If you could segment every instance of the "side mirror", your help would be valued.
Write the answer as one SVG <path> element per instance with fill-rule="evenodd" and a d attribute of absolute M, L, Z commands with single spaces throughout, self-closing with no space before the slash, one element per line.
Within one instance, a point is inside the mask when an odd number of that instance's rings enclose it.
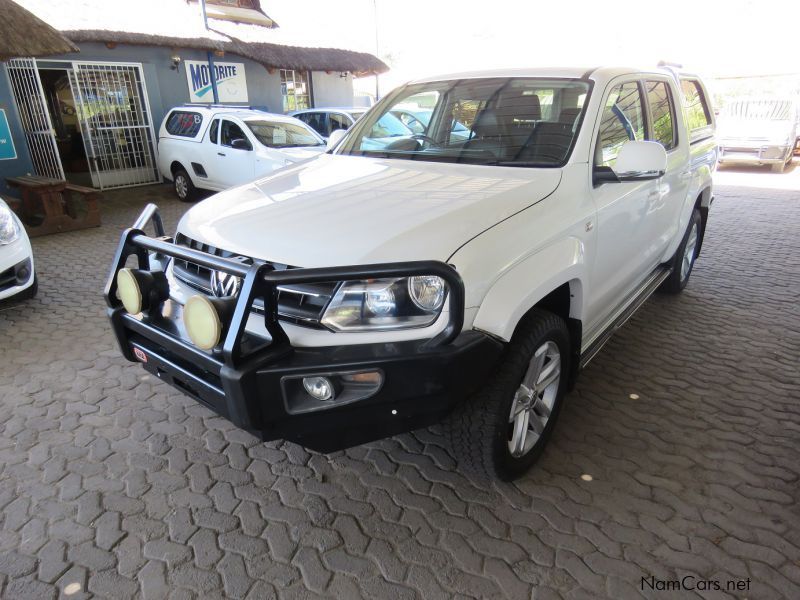
<path fill-rule="evenodd" d="M 330 150 L 334 148 L 345 136 L 347 132 L 343 129 L 338 129 L 331 132 L 330 136 L 328 138 L 327 143 L 326 150 Z"/>
<path fill-rule="evenodd" d="M 232 148 L 242 150 L 251 151 L 252 149 L 250 142 L 245 139 L 241 138 L 237 138 L 232 140 L 231 144 Z"/>
<path fill-rule="evenodd" d="M 639 141 L 633 140 L 625 143 L 620 150 L 613 168 L 614 173 L 619 181 L 640 181 L 656 179 L 664 175 L 666 171 L 667 159 L 666 151 L 660 143 L 652 141 Z"/>

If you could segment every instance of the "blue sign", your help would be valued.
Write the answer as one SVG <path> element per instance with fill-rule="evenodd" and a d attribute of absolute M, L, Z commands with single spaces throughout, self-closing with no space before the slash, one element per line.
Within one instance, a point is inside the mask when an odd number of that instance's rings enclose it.
<path fill-rule="evenodd" d="M 0 160 L 7 160 L 16 159 L 17 156 L 6 113 L 5 109 L 0 109 Z"/>

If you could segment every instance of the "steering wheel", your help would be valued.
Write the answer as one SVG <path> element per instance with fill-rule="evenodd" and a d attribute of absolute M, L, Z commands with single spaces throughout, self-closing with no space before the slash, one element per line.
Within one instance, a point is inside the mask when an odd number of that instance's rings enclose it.
<path fill-rule="evenodd" d="M 430 146 L 434 146 L 436 147 L 440 146 L 439 142 L 427 135 L 423 133 L 416 133 L 409 136 L 413 139 L 416 139 L 427 142 Z"/>

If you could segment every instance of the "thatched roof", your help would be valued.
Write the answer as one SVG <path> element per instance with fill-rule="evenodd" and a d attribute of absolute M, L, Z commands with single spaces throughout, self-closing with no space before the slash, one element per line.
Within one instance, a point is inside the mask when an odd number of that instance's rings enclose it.
<path fill-rule="evenodd" d="M 238 40 L 234 40 L 225 46 L 229 52 L 243 56 L 270 67 L 300 70 L 350 72 L 357 76 L 386 72 L 388 68 L 383 62 L 371 54 L 340 49 L 291 46 L 269 43 L 242 42 Z"/>
<path fill-rule="evenodd" d="M 24 8 L 11 0 L 0 0 L 0 62 L 16 57 L 23 57 L 42 56 L 74 52 L 78 50 L 70 41 L 61 35 L 58 31 Z"/>
<path fill-rule="evenodd" d="M 55 26 L 68 38 L 76 43 L 93 42 L 143 45 L 206 50 L 220 50 L 254 60 L 269 68 L 281 68 L 303 70 L 347 71 L 357 76 L 385 72 L 389 68 L 372 54 L 341 49 L 298 46 L 282 43 L 287 36 L 278 36 L 275 29 L 252 24 L 242 24 L 210 18 L 208 31 L 203 23 L 197 4 L 179 0 L 137 0 L 134 10 L 109 10 L 108 0 L 19 0 L 19 2 Z"/>

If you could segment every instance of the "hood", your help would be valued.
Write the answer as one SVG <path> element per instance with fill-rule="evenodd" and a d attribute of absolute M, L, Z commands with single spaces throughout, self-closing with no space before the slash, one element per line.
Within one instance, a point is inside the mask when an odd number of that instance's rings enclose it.
<path fill-rule="evenodd" d="M 286 158 L 293 162 L 297 162 L 316 157 L 326 151 L 326 145 L 321 145 L 319 146 L 296 147 L 286 148 L 274 148 L 273 150 L 281 153 Z"/>
<path fill-rule="evenodd" d="M 281 170 L 261 180 L 217 194 L 192 207 L 179 222 L 178 231 L 198 241 L 239 254 L 299 267 L 339 266 L 371 263 L 430 259 L 447 260 L 460 246 L 494 225 L 547 196 L 557 188 L 561 175 L 560 169 L 537 169 L 450 164 L 323 154 L 315 160 Z"/>

